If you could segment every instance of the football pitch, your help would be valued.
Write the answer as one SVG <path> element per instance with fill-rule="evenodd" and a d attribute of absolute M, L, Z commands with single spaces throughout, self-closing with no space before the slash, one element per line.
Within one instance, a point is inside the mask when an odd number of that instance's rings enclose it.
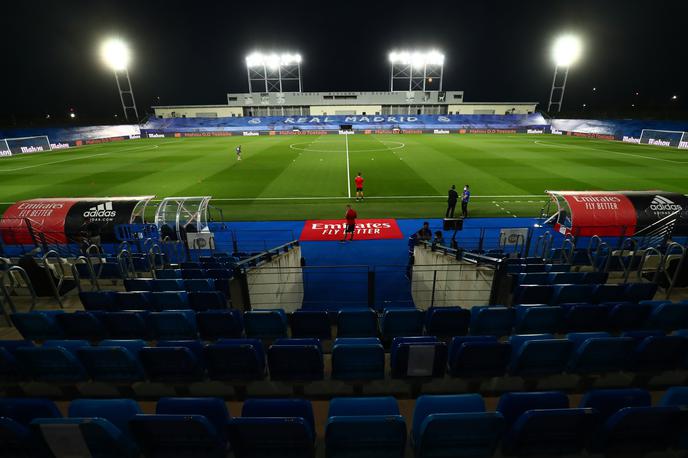
<path fill-rule="evenodd" d="M 688 193 L 688 150 L 552 135 L 355 135 L 303 135 L 142 139 L 86 146 L 72 149 L 0 159 L 0 211 L 17 200 L 28 198 L 155 195 L 159 197 L 213 195 L 212 205 L 222 209 L 226 220 L 280 220 L 342 217 L 345 203 L 353 202 L 360 217 L 440 217 L 445 214 L 447 189 L 454 183 L 460 191 L 464 184 L 470 184 L 473 195 L 469 209 L 470 216 L 525 217 L 538 216 L 546 201 L 545 190 L 659 190 Z M 355 189 L 353 179 L 359 170 L 365 179 L 365 202 L 354 202 Z M 237 144 L 242 146 L 242 160 L 238 161 L 234 151 Z"/>

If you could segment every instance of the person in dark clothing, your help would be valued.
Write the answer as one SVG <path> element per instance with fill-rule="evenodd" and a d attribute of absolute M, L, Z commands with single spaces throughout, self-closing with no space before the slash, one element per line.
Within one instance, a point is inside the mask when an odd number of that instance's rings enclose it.
<path fill-rule="evenodd" d="M 448 192 L 448 205 L 445 217 L 448 218 L 453 218 L 456 205 L 459 197 L 455 186 L 456 185 L 452 185 Z"/>
<path fill-rule="evenodd" d="M 431 240 L 433 235 L 432 232 L 429 227 L 429 223 L 428 222 L 424 222 L 422 227 L 417 233 L 417 237 L 418 241 L 429 241 Z"/>
<path fill-rule="evenodd" d="M 470 189 L 469 185 L 465 185 L 462 196 L 462 212 L 463 218 L 467 218 L 468 214 L 468 204 L 471 196 Z"/>
<path fill-rule="evenodd" d="M 438 230 L 439 231 L 435 231 L 435 235 L 433 241 L 432 240 L 433 245 L 439 245 L 444 246 L 445 242 L 443 236 L 443 232 Z"/>

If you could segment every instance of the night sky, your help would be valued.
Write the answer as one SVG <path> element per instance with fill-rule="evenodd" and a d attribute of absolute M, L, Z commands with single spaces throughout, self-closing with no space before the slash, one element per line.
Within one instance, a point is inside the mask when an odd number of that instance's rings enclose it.
<path fill-rule="evenodd" d="M 584 57 L 571 71 L 563 108 L 573 110 L 587 103 L 588 109 L 619 110 L 631 107 L 687 108 L 688 82 L 683 66 L 688 60 L 688 1 L 557 1 L 477 1 L 355 2 L 158 0 L 118 1 L 24 1 L 3 1 L 2 51 L 4 88 L 0 110 L 3 120 L 14 115 L 43 116 L 50 113 L 53 119 L 64 119 L 72 106 L 83 117 L 112 117 L 121 112 L 113 75 L 99 62 L 98 45 L 105 38 L 117 34 L 129 43 L 135 56 L 130 71 L 137 101 L 141 112 L 154 104 L 226 104 L 226 92 L 247 92 L 244 56 L 254 49 L 296 51 L 303 55 L 304 91 L 347 90 L 387 90 L 389 83 L 388 51 L 394 48 L 438 48 L 446 53 L 444 89 L 465 91 L 465 101 L 537 101 L 546 109 L 553 68 L 548 52 L 553 39 L 563 31 L 577 32 L 585 41 Z"/>

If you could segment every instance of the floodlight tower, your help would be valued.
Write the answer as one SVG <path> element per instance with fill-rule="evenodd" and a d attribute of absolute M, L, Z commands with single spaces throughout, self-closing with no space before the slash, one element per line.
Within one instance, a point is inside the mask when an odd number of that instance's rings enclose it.
<path fill-rule="evenodd" d="M 254 92 L 254 86 L 257 86 L 255 92 L 283 92 L 286 86 L 287 90 L 292 89 L 297 89 L 298 93 L 302 91 L 301 69 L 300 65 L 302 60 L 301 55 L 297 53 L 271 53 L 253 52 L 245 58 L 247 72 L 249 92 Z"/>
<path fill-rule="evenodd" d="M 548 107 L 548 112 L 552 112 L 552 108 L 555 107 L 557 112 L 561 111 L 564 93 L 570 66 L 578 60 L 582 51 L 582 44 L 580 39 L 574 35 L 563 35 L 556 40 L 552 48 L 552 57 L 555 63 L 555 70 L 553 78 Z"/>
<path fill-rule="evenodd" d="M 121 40 L 117 38 L 112 38 L 107 40 L 102 44 L 100 49 L 101 57 L 106 66 L 113 70 L 115 77 L 125 119 L 129 121 L 129 112 L 132 111 L 137 122 L 139 118 L 129 74 L 128 69 L 130 58 L 130 52 L 128 46 Z M 122 82 L 119 80 L 122 76 Z"/>
<path fill-rule="evenodd" d="M 427 51 L 391 51 L 388 56 L 391 67 L 390 91 L 401 90 L 413 91 L 417 90 L 424 91 L 430 87 L 441 91 L 442 87 L 444 56 L 442 53 L 436 50 L 431 50 Z M 436 84 L 432 84 L 435 79 Z"/>

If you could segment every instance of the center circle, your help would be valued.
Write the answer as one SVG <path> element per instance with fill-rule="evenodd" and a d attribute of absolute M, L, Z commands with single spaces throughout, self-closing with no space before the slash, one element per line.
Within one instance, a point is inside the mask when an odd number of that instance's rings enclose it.
<path fill-rule="evenodd" d="M 397 150 L 405 147 L 405 143 L 394 141 L 379 141 L 383 144 L 392 144 L 396 146 L 380 148 L 362 149 L 356 149 L 349 147 L 349 152 L 380 152 Z M 289 148 L 295 150 L 309 152 L 336 153 L 345 152 L 345 149 L 318 149 L 303 147 L 299 147 L 302 145 L 312 145 L 312 142 L 302 142 L 300 143 L 294 143 L 289 145 Z M 324 141 L 326 142 L 318 142 L 318 145 L 325 143 L 330 143 L 340 145 L 340 143 L 331 141 L 330 142 Z"/>

